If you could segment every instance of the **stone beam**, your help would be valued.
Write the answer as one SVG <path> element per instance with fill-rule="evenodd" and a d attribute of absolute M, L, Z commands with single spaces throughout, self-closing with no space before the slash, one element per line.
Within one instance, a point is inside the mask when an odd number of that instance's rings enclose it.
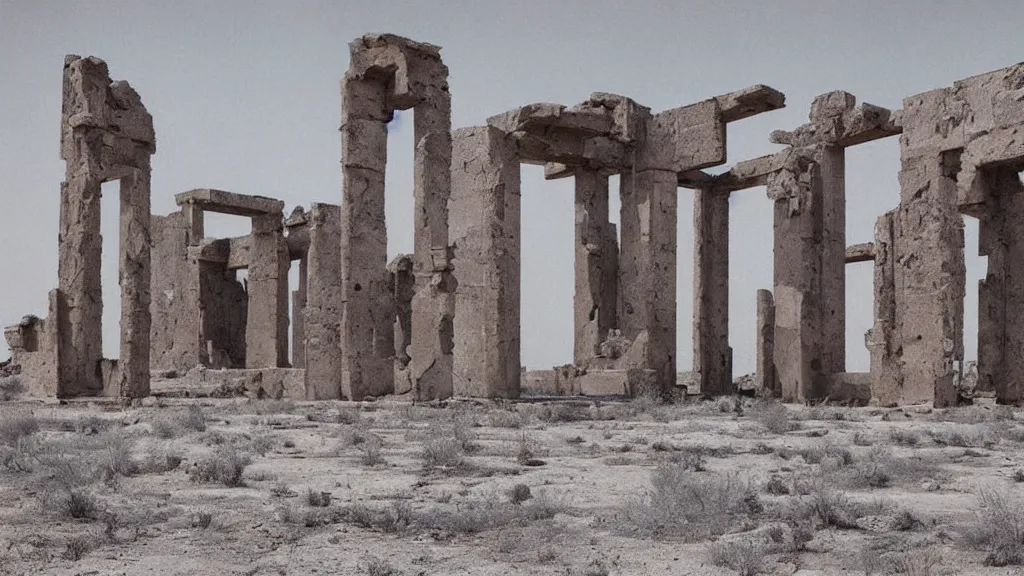
<path fill-rule="evenodd" d="M 283 213 L 284 205 L 283 201 L 265 197 L 240 194 L 213 189 L 194 189 L 175 195 L 175 200 L 178 206 L 192 204 L 204 211 L 247 217 L 258 217 L 268 215 L 279 215 Z"/>
<path fill-rule="evenodd" d="M 849 245 L 846 250 L 845 264 L 873 261 L 875 258 L 875 246 L 873 242 Z"/>
<path fill-rule="evenodd" d="M 783 108 L 785 104 L 785 94 L 765 85 L 761 84 L 715 97 L 721 110 L 721 117 L 726 122 L 733 122 L 766 112 Z"/>

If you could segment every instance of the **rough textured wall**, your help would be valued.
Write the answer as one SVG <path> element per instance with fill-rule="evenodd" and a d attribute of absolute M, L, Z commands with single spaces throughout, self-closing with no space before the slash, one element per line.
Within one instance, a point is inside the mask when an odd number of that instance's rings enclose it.
<path fill-rule="evenodd" d="M 609 201 L 608 176 L 596 170 L 578 169 L 575 174 L 575 227 L 574 358 L 574 365 L 583 366 L 600 353 L 600 345 L 606 338 L 609 330 L 615 328 L 617 299 L 617 239 L 609 219 Z"/>
<path fill-rule="evenodd" d="M 450 204 L 450 236 L 454 249 L 454 269 L 457 282 L 454 325 L 454 395 L 461 396 L 500 398 L 517 398 L 520 391 L 520 175 L 519 158 L 514 147 L 500 130 L 490 127 L 473 127 L 456 130 L 453 137 L 452 192 Z"/>

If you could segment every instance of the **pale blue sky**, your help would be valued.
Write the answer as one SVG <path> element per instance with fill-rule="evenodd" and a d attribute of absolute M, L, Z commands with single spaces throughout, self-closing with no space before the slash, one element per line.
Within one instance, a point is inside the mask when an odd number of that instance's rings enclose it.
<path fill-rule="evenodd" d="M 595 90 L 625 94 L 658 111 L 763 82 L 787 94 L 787 109 L 729 125 L 729 163 L 779 150 L 767 140 L 771 129 L 790 129 L 804 122 L 813 96 L 841 88 L 868 102 L 897 109 L 904 97 L 1024 60 L 1021 7 L 1014 1 L 742 1 L 375 2 L 69 2 L 0 0 L 0 191 L 4 204 L 0 241 L 0 324 L 13 324 L 25 313 L 45 314 L 46 292 L 55 286 L 59 186 L 65 170 L 58 151 L 62 65 L 64 54 L 95 55 L 107 61 L 114 79 L 129 80 L 153 115 L 159 147 L 153 161 L 153 211 L 162 215 L 174 210 L 173 194 L 192 188 L 210 187 L 280 198 L 289 206 L 340 201 L 339 81 L 348 65 L 348 42 L 367 32 L 391 32 L 440 45 L 450 71 L 454 127 L 483 124 L 490 115 L 530 102 L 576 104 Z M 523 167 L 523 364 L 544 368 L 572 361 L 572 181 L 545 182 L 538 167 Z M 754 291 L 771 287 L 771 207 L 762 188 L 739 193 L 731 203 L 730 332 L 737 375 L 754 370 Z M 898 203 L 898 141 L 894 137 L 848 151 L 848 243 L 871 241 L 874 218 Z M 400 121 L 389 141 L 388 188 L 389 252 L 411 252 L 412 124 Z M 680 189 L 679 256 L 679 370 L 691 365 L 692 192 Z M 871 265 L 848 267 L 848 370 L 867 370 L 863 333 L 871 324 Z M 104 198 L 105 349 L 113 356 L 117 349 L 116 200 Z M 976 281 L 985 271 L 976 254 L 977 228 L 968 226 L 967 356 L 975 356 Z M 246 233 L 244 219 L 210 217 L 207 229 L 212 236 Z"/>

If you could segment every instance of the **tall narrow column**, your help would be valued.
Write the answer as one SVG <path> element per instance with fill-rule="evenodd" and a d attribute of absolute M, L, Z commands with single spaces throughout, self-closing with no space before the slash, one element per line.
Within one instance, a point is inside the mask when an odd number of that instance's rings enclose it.
<path fill-rule="evenodd" d="M 453 327 L 456 288 L 452 273 L 448 243 L 448 206 L 451 187 L 451 164 L 452 152 L 450 110 L 450 94 L 446 91 L 437 90 L 414 108 L 414 137 L 416 142 L 414 180 L 414 197 L 415 219 L 413 267 L 415 278 L 415 293 L 412 300 L 411 377 L 416 398 L 421 400 L 447 398 L 453 394 L 452 371 L 454 338 Z"/>
<path fill-rule="evenodd" d="M 306 355 L 305 350 L 305 329 L 304 312 L 308 297 L 308 257 L 304 256 L 299 262 L 299 270 L 298 289 L 292 293 L 292 340 L 291 367 L 296 368 L 305 368 Z"/>
<path fill-rule="evenodd" d="M 902 241 L 896 243 L 895 262 L 900 269 L 902 299 L 898 319 L 901 334 L 903 382 L 901 404 L 933 402 L 936 407 L 948 407 L 956 404 L 956 392 L 953 377 L 954 361 L 962 356 L 963 299 L 965 280 L 965 266 L 963 254 L 963 220 L 957 209 L 956 173 L 959 159 L 954 153 L 939 154 L 931 151 L 911 156 L 904 150 L 900 171 L 901 200 L 898 212 Z"/>
<path fill-rule="evenodd" d="M 98 368 L 102 355 L 102 286 L 100 276 L 102 257 L 102 240 L 100 229 L 101 179 L 89 174 L 87 166 L 81 166 L 69 161 L 67 180 L 63 185 L 58 243 L 59 259 L 58 263 L 59 293 L 63 300 L 58 309 L 63 313 L 58 320 L 58 331 L 61 352 L 60 375 L 58 382 L 58 397 L 101 394 L 103 387 Z"/>
<path fill-rule="evenodd" d="M 341 243 L 341 210 L 339 206 L 314 203 L 309 214 L 309 248 L 307 254 L 307 297 L 304 312 L 304 349 L 306 353 L 306 398 L 312 400 L 337 399 L 341 397 L 342 352 L 341 345 Z"/>
<path fill-rule="evenodd" d="M 617 264 L 614 259 L 608 257 L 609 239 L 608 177 L 596 170 L 578 169 L 575 175 L 575 223 L 574 364 L 582 366 L 598 354 L 600 345 L 606 338 L 608 330 L 615 327 L 615 291 Z"/>
<path fill-rule="evenodd" d="M 517 151 L 500 130 L 490 127 L 474 127 L 455 130 L 453 137 L 450 237 L 455 250 L 453 265 L 456 279 L 454 333 L 454 395 L 459 396 L 502 398 L 518 398 L 520 390 L 520 169 Z"/>
<path fill-rule="evenodd" d="M 870 356 L 872 380 L 872 402 L 880 406 L 895 406 L 902 402 L 903 394 L 903 376 L 899 365 L 900 335 L 897 318 L 897 297 L 902 295 L 898 293 L 896 275 L 902 269 L 897 269 L 895 260 L 896 246 L 899 242 L 899 219 L 896 211 L 891 211 L 877 218 L 874 233 L 874 251 L 873 300 L 874 322 L 867 336 L 866 341 Z"/>
<path fill-rule="evenodd" d="M 286 367 L 288 359 L 288 273 L 290 262 L 287 245 L 282 233 L 283 223 L 280 213 L 252 218 L 252 238 L 251 256 L 248 274 L 248 289 L 249 297 L 246 327 L 246 368 Z"/>
<path fill-rule="evenodd" d="M 774 201 L 774 283 L 775 315 L 774 356 L 783 402 L 795 402 L 826 397 L 828 389 L 828 378 L 821 359 L 822 189 L 820 170 L 812 150 L 793 150 L 780 171 L 772 174 L 768 182 L 768 197 Z"/>
<path fill-rule="evenodd" d="M 343 186 L 341 253 L 342 257 L 342 393 L 345 398 L 356 399 L 393 392 L 393 313 L 390 294 L 386 291 L 387 235 L 385 221 L 385 171 L 387 151 L 386 123 L 390 117 L 386 102 L 386 83 L 378 80 L 345 78 L 342 93 L 342 164 Z"/>
<path fill-rule="evenodd" d="M 773 397 L 781 397 L 781 391 L 778 384 L 774 359 L 775 306 L 771 290 L 759 289 L 757 293 L 756 314 L 756 328 L 757 332 L 756 349 L 756 375 L 757 381 L 761 388 Z"/>
<path fill-rule="evenodd" d="M 1024 399 L 1024 387 L 1019 376 L 1024 368 L 1024 313 L 1021 309 L 1024 304 L 1024 243 L 1020 240 L 1024 231 L 1024 187 L 1017 172 L 1011 169 L 992 168 L 984 171 L 983 178 L 986 195 L 986 209 L 980 224 L 980 253 L 988 257 L 987 277 L 979 283 L 978 361 L 979 375 L 978 389 L 994 391 L 998 402 L 1008 404 L 1020 404 Z"/>
<path fill-rule="evenodd" d="M 822 192 L 822 249 L 821 303 L 822 309 L 821 328 L 822 332 L 821 351 L 822 370 L 826 375 L 846 372 L 845 352 L 846 348 L 845 300 L 846 296 L 846 206 L 845 183 L 845 150 L 839 146 L 827 145 L 820 148 L 816 159 L 820 168 Z"/>
<path fill-rule="evenodd" d="M 622 243 L 621 244 L 619 272 L 619 326 L 624 337 L 634 341 L 627 356 L 634 367 L 652 370 L 658 393 L 666 393 L 676 383 L 676 284 L 677 174 L 668 171 L 649 170 L 620 176 Z"/>
<path fill-rule="evenodd" d="M 732 373 L 732 350 L 729 345 L 729 191 L 711 188 L 695 189 L 693 217 L 694 221 L 694 291 L 693 322 L 694 370 L 699 377 L 701 393 L 706 396 L 729 394 L 734 392 Z"/>
<path fill-rule="evenodd" d="M 146 166 L 132 170 L 120 181 L 120 227 L 119 280 L 121 295 L 120 348 L 118 391 L 122 398 L 141 398 L 149 395 L 150 387 L 151 286 L 151 202 L 150 173 L 147 157 Z"/>

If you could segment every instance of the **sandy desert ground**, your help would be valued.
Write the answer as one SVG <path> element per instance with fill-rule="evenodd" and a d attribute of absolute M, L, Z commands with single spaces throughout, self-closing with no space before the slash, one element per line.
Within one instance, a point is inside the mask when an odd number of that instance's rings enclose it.
<path fill-rule="evenodd" d="M 149 398 L 137 406 L 84 401 L 48 405 L 14 398 L 0 404 L 0 574 L 132 575 L 137 574 L 342 575 L 635 575 L 822 574 L 1003 575 L 1024 573 L 1024 414 L 986 403 L 944 411 L 921 407 L 894 409 L 783 405 L 767 400 L 733 398 L 662 403 L 646 398 L 629 401 L 568 399 L 500 403 L 459 401 L 438 405 L 414 405 L 399 398 L 360 403 L 233 399 Z M 10 380 L 0 390 L 17 390 Z"/>

